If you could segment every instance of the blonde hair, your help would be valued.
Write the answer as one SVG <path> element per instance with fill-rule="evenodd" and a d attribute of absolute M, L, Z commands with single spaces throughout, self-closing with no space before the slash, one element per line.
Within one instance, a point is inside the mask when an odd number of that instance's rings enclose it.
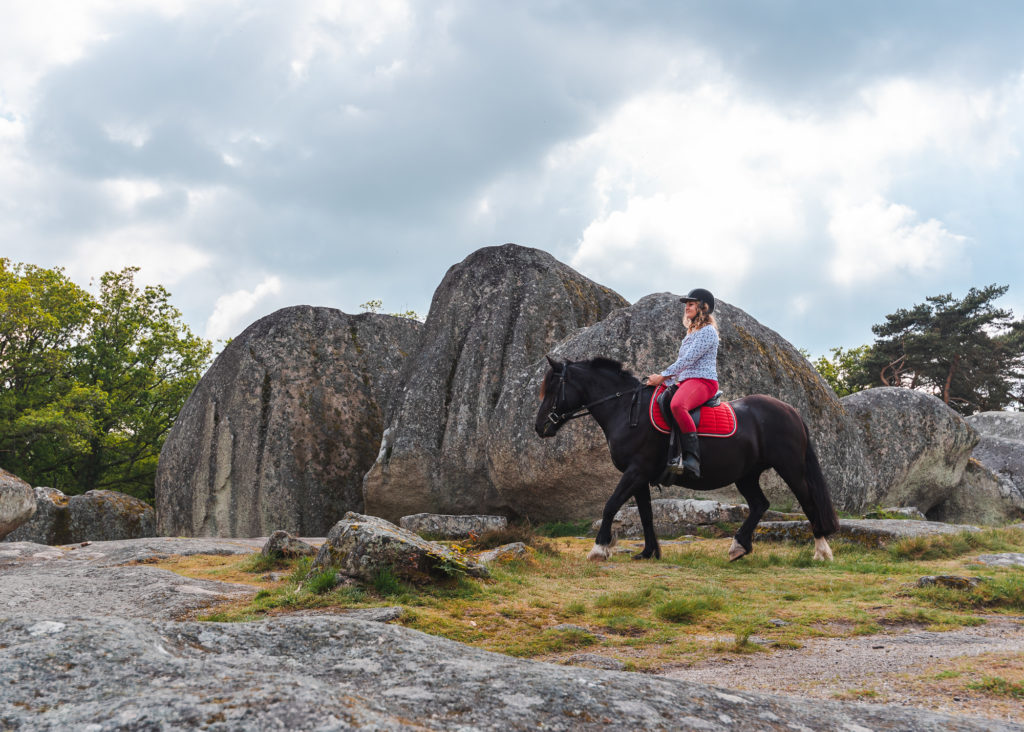
<path fill-rule="evenodd" d="M 687 329 L 687 333 L 692 333 L 706 326 L 710 326 L 718 330 L 716 319 L 710 312 L 710 309 L 707 303 L 699 301 L 695 301 L 697 308 L 697 315 L 692 319 L 684 317 L 684 324 Z"/>

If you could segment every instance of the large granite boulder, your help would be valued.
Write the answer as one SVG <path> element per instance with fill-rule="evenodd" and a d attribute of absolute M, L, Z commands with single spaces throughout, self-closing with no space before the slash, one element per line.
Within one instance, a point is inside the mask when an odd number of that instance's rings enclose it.
<path fill-rule="evenodd" d="M 847 506 L 850 511 L 859 512 L 879 506 L 916 506 L 930 518 L 941 513 L 946 520 L 974 520 L 969 516 L 954 515 L 943 505 L 955 498 L 970 456 L 978 437 L 962 417 L 936 397 L 910 389 L 898 387 L 876 387 L 843 397 L 842 405 L 862 428 L 870 479 L 861 484 L 862 492 Z"/>
<path fill-rule="evenodd" d="M 542 251 L 508 244 L 479 250 L 449 270 L 434 295 L 419 352 L 406 363 L 401 380 L 406 388 L 398 395 L 394 415 L 382 441 L 380 455 L 364 480 L 365 511 L 396 521 L 406 515 L 424 512 L 450 514 L 493 513 L 524 514 L 522 501 L 495 488 L 491 473 L 489 442 L 495 428 L 495 419 L 504 419 L 506 411 L 496 409 L 505 392 L 522 384 L 519 375 L 579 328 L 596 323 L 628 302 L 609 289 L 594 283 Z M 532 416 L 514 426 L 514 432 L 531 433 Z"/>
<path fill-rule="evenodd" d="M 581 419 L 566 425 L 553 439 L 539 439 L 533 429 L 540 385 L 548 364 L 543 358 L 509 377 L 492 421 L 489 455 L 493 481 L 503 503 L 518 513 L 540 521 L 598 516 L 620 477 L 610 460 L 604 436 L 594 419 Z M 791 344 L 738 308 L 718 300 L 715 311 L 720 330 L 719 379 L 727 400 L 755 393 L 770 394 L 796 407 L 808 425 L 837 507 L 845 509 L 867 475 L 859 431 L 835 395 L 809 363 Z M 554 356 L 579 360 L 602 356 L 619 360 L 639 378 L 662 369 L 675 359 L 683 332 L 683 309 L 677 294 L 651 294 L 631 306 L 614 311 L 602 321 L 572 335 L 553 349 Z M 774 506 L 791 507 L 796 501 L 773 470 L 762 476 L 761 484 Z M 742 499 L 734 487 L 701 493 L 680 488 L 665 489 L 665 497 L 711 498 L 732 502 Z"/>
<path fill-rule="evenodd" d="M 490 574 L 484 566 L 470 560 L 444 545 L 429 541 L 382 518 L 350 512 L 330 530 L 313 563 L 314 570 L 334 569 L 346 576 L 370 583 L 384 569 L 403 579 L 419 583 L 440 575 L 464 574 L 476 577 L 486 577 Z"/>
<path fill-rule="evenodd" d="M 155 485 L 158 530 L 163 535 L 264 536 L 279 528 L 308 537 L 322 535 L 349 510 L 363 509 L 362 478 L 376 458 L 388 403 L 404 383 L 397 378 L 404 360 L 417 346 L 422 324 L 408 319 L 373 314 L 349 315 L 333 309 L 298 306 L 282 309 L 252 324 L 226 347 L 196 387 L 178 417 L 162 449 Z"/>
<path fill-rule="evenodd" d="M 30 485 L 16 476 L 0 468 L 0 538 L 5 537 L 31 518 L 36 510 L 36 503 L 34 491 Z"/>
<path fill-rule="evenodd" d="M 1024 412 L 986 412 L 967 416 L 966 421 L 979 435 L 979 440 L 972 453 L 972 464 L 968 465 L 965 481 L 971 481 L 970 485 L 963 486 L 962 492 L 968 496 L 982 495 L 975 512 L 986 511 L 985 515 L 974 520 L 992 523 L 1024 517 Z"/>
<path fill-rule="evenodd" d="M 49 545 L 62 545 L 84 542 L 138 539 L 156 536 L 155 510 L 148 504 L 137 498 L 120 492 L 107 490 L 93 490 L 81 495 L 69 496 L 56 489 L 48 487 L 36 487 L 34 493 L 37 509 L 32 518 L 6 537 L 5 542 L 30 542 Z"/>

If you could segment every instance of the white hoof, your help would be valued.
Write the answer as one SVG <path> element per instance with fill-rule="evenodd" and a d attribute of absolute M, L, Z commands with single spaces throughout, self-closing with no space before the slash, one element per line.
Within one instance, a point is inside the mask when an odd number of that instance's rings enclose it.
<path fill-rule="evenodd" d="M 814 560 L 823 561 L 833 561 L 833 553 L 827 541 L 824 537 L 815 539 L 815 551 L 813 557 Z"/>
<path fill-rule="evenodd" d="M 613 544 L 605 545 L 600 545 L 595 543 L 595 544 L 586 557 L 591 561 L 595 561 L 595 562 L 608 560 L 611 554 L 610 549 Z"/>
<path fill-rule="evenodd" d="M 728 556 L 730 561 L 734 561 L 745 555 L 748 552 L 734 539 L 729 549 Z"/>

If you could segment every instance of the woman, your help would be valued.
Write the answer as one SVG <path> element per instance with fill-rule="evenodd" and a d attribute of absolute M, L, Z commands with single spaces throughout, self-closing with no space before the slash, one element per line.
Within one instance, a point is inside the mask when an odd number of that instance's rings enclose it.
<path fill-rule="evenodd" d="M 685 313 L 684 322 L 687 332 L 681 343 L 677 360 L 659 374 L 652 374 L 647 377 L 647 384 L 654 386 L 664 383 L 670 386 L 678 384 L 678 388 L 671 402 L 671 411 L 682 433 L 681 452 L 671 459 L 668 468 L 674 472 L 690 471 L 695 477 L 700 478 L 700 460 L 699 443 L 694 422 L 689 412 L 712 398 L 718 392 L 717 361 L 719 337 L 715 320 L 712 314 L 715 306 L 714 296 L 707 290 L 698 287 L 679 300 L 685 303 Z"/>

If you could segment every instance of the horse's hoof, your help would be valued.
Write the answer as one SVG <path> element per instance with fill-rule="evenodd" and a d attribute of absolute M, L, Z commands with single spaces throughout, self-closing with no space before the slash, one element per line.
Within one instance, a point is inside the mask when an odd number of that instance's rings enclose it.
<path fill-rule="evenodd" d="M 813 557 L 814 560 L 821 561 L 833 561 L 833 553 L 825 537 L 815 538 L 815 551 Z"/>
<path fill-rule="evenodd" d="M 728 553 L 729 561 L 735 561 L 748 553 L 746 549 L 745 549 L 734 539 Z"/>
<path fill-rule="evenodd" d="M 610 556 L 610 546 L 595 544 L 586 557 L 591 561 L 597 562 L 607 560 Z"/>

